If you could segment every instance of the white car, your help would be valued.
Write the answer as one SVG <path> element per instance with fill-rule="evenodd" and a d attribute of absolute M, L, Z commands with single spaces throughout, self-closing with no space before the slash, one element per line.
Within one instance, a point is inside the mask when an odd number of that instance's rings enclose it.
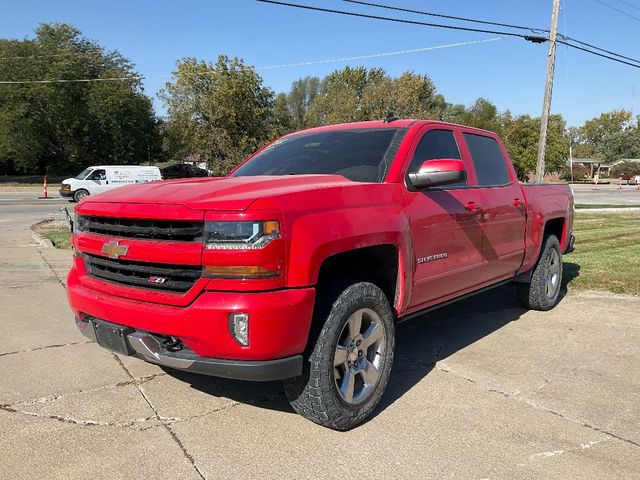
<path fill-rule="evenodd" d="M 60 190 L 60 195 L 64 197 L 72 197 L 76 202 L 88 195 L 93 195 L 125 185 L 150 182 L 162 179 L 159 168 L 154 166 L 114 166 L 102 165 L 100 166 L 91 166 L 81 172 L 77 177 L 65 179 L 62 183 Z"/>

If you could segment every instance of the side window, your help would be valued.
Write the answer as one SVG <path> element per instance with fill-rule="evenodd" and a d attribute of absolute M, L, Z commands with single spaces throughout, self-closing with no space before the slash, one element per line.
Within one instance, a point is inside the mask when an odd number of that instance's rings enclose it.
<path fill-rule="evenodd" d="M 106 180 L 106 171 L 104 170 L 95 170 L 88 179 L 91 180 Z"/>
<path fill-rule="evenodd" d="M 462 159 L 452 130 L 431 130 L 423 135 L 415 151 L 406 174 L 417 172 L 425 161 L 437 159 Z M 448 185 L 447 188 L 465 186 L 466 182 Z"/>
<path fill-rule="evenodd" d="M 464 137 L 467 143 L 475 168 L 479 186 L 493 186 L 504 185 L 510 183 L 510 177 L 506 166 L 505 159 L 496 140 L 490 137 L 467 133 L 463 133 Z"/>

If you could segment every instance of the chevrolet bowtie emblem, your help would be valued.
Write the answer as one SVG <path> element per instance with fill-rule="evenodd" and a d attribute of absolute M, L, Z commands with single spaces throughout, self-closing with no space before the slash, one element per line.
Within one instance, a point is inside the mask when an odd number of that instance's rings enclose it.
<path fill-rule="evenodd" d="M 109 258 L 116 259 L 120 256 L 126 255 L 129 247 L 125 245 L 121 245 L 116 241 L 111 241 L 104 244 L 102 248 L 102 252 L 108 255 Z"/>

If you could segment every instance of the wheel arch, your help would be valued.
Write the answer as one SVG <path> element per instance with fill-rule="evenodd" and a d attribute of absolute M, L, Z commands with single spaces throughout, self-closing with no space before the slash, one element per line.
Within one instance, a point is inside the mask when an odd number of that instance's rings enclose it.
<path fill-rule="evenodd" d="M 550 235 L 555 235 L 560 244 L 562 253 L 567 235 L 566 228 L 566 219 L 563 217 L 555 217 L 546 220 L 543 225 L 537 238 L 534 244 L 536 247 L 535 255 L 530 256 L 531 262 L 525 270 L 515 276 L 514 281 L 517 283 L 526 283 L 530 282 L 532 273 L 535 266 L 542 253 L 545 239 Z"/>
<path fill-rule="evenodd" d="M 317 284 L 320 289 L 338 279 L 350 279 L 356 281 L 365 281 L 377 285 L 384 293 L 391 305 L 397 305 L 400 293 L 399 284 L 399 278 L 401 271 L 401 263 L 399 259 L 399 251 L 396 245 L 388 243 L 383 243 L 347 250 L 328 256 L 321 264 L 317 274 Z"/>

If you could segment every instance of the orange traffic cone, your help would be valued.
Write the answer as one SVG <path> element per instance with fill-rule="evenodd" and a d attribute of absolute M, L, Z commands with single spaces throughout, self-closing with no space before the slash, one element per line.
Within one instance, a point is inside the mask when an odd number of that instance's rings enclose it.
<path fill-rule="evenodd" d="M 47 178 L 45 174 L 43 182 L 43 196 L 39 197 L 39 199 L 46 199 L 48 198 L 47 189 Z"/>

